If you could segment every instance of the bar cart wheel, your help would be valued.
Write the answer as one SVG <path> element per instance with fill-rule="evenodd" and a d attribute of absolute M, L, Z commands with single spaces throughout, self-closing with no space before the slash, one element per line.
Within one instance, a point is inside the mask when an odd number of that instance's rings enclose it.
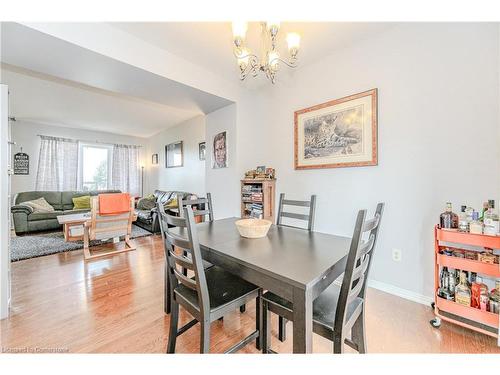
<path fill-rule="evenodd" d="M 433 318 L 435 319 L 430 320 L 430 324 L 435 328 L 439 328 L 441 325 L 441 319 L 438 317 Z"/>

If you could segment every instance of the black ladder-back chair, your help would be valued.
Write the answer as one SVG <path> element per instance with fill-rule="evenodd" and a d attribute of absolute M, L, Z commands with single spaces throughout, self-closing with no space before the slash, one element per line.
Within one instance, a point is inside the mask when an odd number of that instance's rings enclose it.
<path fill-rule="evenodd" d="M 213 209 L 211 194 L 208 192 L 206 198 L 199 198 L 195 200 L 184 200 L 180 197 L 178 202 L 179 210 L 179 216 L 183 217 L 184 211 L 182 210 L 186 207 L 190 207 L 193 208 L 193 206 L 197 206 L 197 210 L 193 210 L 194 217 L 202 216 L 205 222 L 208 215 L 208 221 L 211 222 L 214 220 Z"/>
<path fill-rule="evenodd" d="M 346 268 L 340 288 L 334 283 L 324 290 L 313 303 L 313 332 L 333 341 L 333 353 L 344 353 L 344 343 L 361 353 L 366 353 L 365 318 L 366 284 L 370 267 L 372 260 L 384 207 L 384 203 L 378 203 L 374 218 L 366 220 L 366 210 L 359 210 L 346 264 Z M 272 294 L 267 293 L 262 297 L 263 317 L 263 331 L 262 351 L 266 353 L 271 352 L 270 345 L 270 312 L 273 312 L 290 320 L 293 319 L 293 305 L 289 302 Z M 351 330 L 351 339 L 347 339 L 347 333 Z M 364 235 L 369 237 L 364 241 L 362 239 Z"/>
<path fill-rule="evenodd" d="M 285 193 L 281 193 L 279 201 L 277 219 L 276 225 L 292 227 L 303 229 L 307 229 L 309 231 L 313 231 L 314 227 L 314 222 L 316 199 L 316 195 L 311 195 L 310 201 L 290 200 L 285 199 Z M 279 317 L 278 336 L 279 340 L 283 342 L 286 340 L 286 327 L 287 321 L 281 316 Z M 288 218 L 306 221 L 307 223 L 307 228 L 302 228 L 295 226 L 283 224 L 283 218 Z M 302 214 L 284 211 L 284 206 L 304 207 L 309 208 L 308 214 Z"/>
<path fill-rule="evenodd" d="M 190 207 L 197 206 L 197 209 L 192 211 L 195 217 L 202 217 L 202 221 L 206 221 L 207 216 L 210 223 L 214 220 L 213 209 L 211 194 L 208 192 L 206 198 L 198 198 L 195 200 L 183 200 L 181 195 L 178 199 L 179 216 L 183 216 L 185 206 L 186 207 Z M 169 281 L 167 275 L 167 263 L 165 263 L 164 282 L 165 293 L 164 310 L 166 314 L 170 314 L 171 309 L 170 304 Z M 164 206 L 157 202 L 157 211 L 160 213 L 165 213 Z M 204 261 L 204 267 L 207 268 L 213 265 L 209 263 Z M 160 230 L 163 238 L 164 238 L 163 227 L 160 224 Z M 187 273 L 187 269 L 183 269 L 183 273 L 186 277 Z"/>
<path fill-rule="evenodd" d="M 261 289 L 254 285 L 214 265 L 206 270 L 204 268 L 192 209 L 188 206 L 184 211 L 183 217 L 170 216 L 160 211 L 160 223 L 163 228 L 165 250 L 168 274 L 170 284 L 171 304 L 170 326 L 167 353 L 175 353 L 176 338 L 199 322 L 201 326 L 200 335 L 200 353 L 208 353 L 210 344 L 210 324 L 250 300 L 261 296 Z M 250 335 L 226 351 L 226 353 L 233 353 L 254 340 L 261 338 L 259 326 L 261 309 L 257 309 L 256 330 Z M 180 304 L 195 318 L 179 329 L 178 327 L 179 309 Z M 187 238 L 181 237 L 172 233 L 169 226 L 184 228 Z M 194 278 L 189 278 L 180 271 L 185 268 L 194 272 Z M 184 252 L 188 253 L 190 257 L 183 256 Z M 181 251 L 176 253 L 176 247 Z"/>

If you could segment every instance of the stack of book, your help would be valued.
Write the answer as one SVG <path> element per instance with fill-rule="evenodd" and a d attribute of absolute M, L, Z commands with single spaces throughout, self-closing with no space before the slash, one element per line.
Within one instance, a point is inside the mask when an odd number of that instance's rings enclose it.
<path fill-rule="evenodd" d="M 251 206 L 249 216 L 253 218 L 257 218 L 262 219 L 263 217 L 263 207 L 262 203 L 252 203 Z"/>

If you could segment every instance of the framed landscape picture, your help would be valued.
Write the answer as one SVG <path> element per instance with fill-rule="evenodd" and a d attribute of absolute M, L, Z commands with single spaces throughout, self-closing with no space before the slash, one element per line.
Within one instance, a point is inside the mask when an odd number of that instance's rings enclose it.
<path fill-rule="evenodd" d="M 294 119 L 294 155 L 295 169 L 333 168 L 344 167 L 369 166 L 377 165 L 377 88 L 300 110 L 295 112 Z"/>
<path fill-rule="evenodd" d="M 181 167 L 183 166 L 183 141 L 178 141 L 165 146 L 166 162 L 166 168 Z"/>

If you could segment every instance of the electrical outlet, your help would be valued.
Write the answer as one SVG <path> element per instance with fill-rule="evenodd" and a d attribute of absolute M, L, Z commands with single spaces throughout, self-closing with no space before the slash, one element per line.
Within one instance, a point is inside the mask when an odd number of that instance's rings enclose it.
<path fill-rule="evenodd" d="M 392 257 L 393 261 L 398 262 L 400 262 L 402 258 L 402 251 L 399 249 L 393 249 L 392 252 Z"/>

